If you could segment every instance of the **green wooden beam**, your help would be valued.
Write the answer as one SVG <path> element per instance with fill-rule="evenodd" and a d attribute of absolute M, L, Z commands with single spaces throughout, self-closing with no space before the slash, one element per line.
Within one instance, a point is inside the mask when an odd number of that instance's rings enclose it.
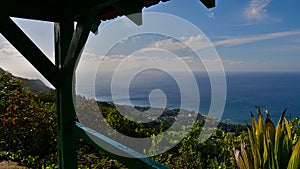
<path fill-rule="evenodd" d="M 71 24 L 61 23 L 55 23 L 55 42 L 56 64 L 61 71 L 61 84 L 57 89 L 57 101 L 58 125 L 58 147 L 60 168 L 68 169 L 77 168 L 76 147 L 76 137 L 78 136 L 96 147 L 102 149 L 98 146 L 99 140 L 103 146 L 125 152 L 133 158 L 125 158 L 106 151 L 110 156 L 122 162 L 129 167 L 134 168 L 152 168 L 168 168 L 150 159 L 145 157 L 131 149 L 122 149 L 120 144 L 100 134 L 77 123 L 75 127 L 75 120 L 76 114 L 75 112 L 72 98 L 74 90 L 74 71 L 76 70 L 76 66 L 88 37 L 93 23 L 95 21 L 96 11 L 90 10 L 87 14 L 80 17 L 80 19 L 72 36 L 71 37 L 72 28 Z M 96 143 L 89 137 L 99 138 L 97 143 Z M 88 132 L 88 135 L 85 133 Z"/>
<path fill-rule="evenodd" d="M 65 22 L 63 23 L 54 23 L 55 47 L 55 63 L 61 73 L 60 77 L 63 77 L 59 80 L 61 81 L 60 85 L 56 89 L 56 94 L 57 122 L 58 140 L 57 138 L 58 157 L 59 165 L 60 169 L 73 169 L 77 168 L 77 139 L 74 133 L 74 129 L 76 114 L 74 109 L 73 100 L 73 90 L 74 92 L 73 83 L 73 73 L 66 74 L 70 71 L 67 71 L 61 68 L 65 60 L 73 34 L 74 30 L 74 22 Z"/>
<path fill-rule="evenodd" d="M 75 94 L 75 77 L 74 73 L 76 69 L 77 63 L 80 57 L 82 51 L 86 42 L 93 23 L 96 15 L 96 11 L 92 9 L 86 10 L 83 14 L 79 16 L 80 20 L 78 22 L 74 31 L 74 22 L 65 22 L 55 23 L 54 27 L 55 35 L 55 59 L 56 65 L 60 71 L 61 83 L 56 89 L 57 93 L 57 104 L 58 144 L 59 166 L 62 169 L 77 169 L 77 137 L 75 133 L 75 124 L 76 114 L 73 101 Z"/>
<path fill-rule="evenodd" d="M 0 16 L 0 33 L 19 51 L 37 70 L 55 87 L 59 86 L 59 71 L 57 68 L 47 57 L 27 36 L 8 16 Z"/>
<path fill-rule="evenodd" d="M 65 58 L 67 54 L 72 38 L 74 31 L 74 25 L 73 21 L 69 21 L 71 22 L 54 23 L 54 27 L 55 51 L 55 63 L 58 68 L 61 69 L 64 62 L 65 62 Z"/>
<path fill-rule="evenodd" d="M 93 24 L 95 20 L 96 16 L 97 13 L 95 9 L 91 9 L 86 11 L 86 13 L 80 16 L 76 26 L 76 29 L 72 37 L 65 60 L 62 66 L 70 71 L 74 72 L 75 71 L 82 52 L 87 40 Z"/>
<path fill-rule="evenodd" d="M 152 160 L 137 152 L 132 149 L 125 146 L 89 128 L 77 122 L 76 125 L 76 131 L 77 135 L 98 149 L 103 151 L 112 158 L 113 158 L 119 161 L 125 165 L 130 168 L 153 169 L 169 169 L 169 168 L 153 160 Z M 102 148 L 103 147 L 104 147 L 114 152 L 119 152 L 127 156 L 128 157 L 125 157 L 119 156 Z"/>

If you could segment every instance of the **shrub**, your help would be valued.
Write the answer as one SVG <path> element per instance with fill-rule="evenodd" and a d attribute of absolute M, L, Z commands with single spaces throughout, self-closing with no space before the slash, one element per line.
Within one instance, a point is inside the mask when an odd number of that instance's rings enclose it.
<path fill-rule="evenodd" d="M 37 156 L 43 156 L 48 155 L 56 151 L 56 145 L 55 138 L 56 132 L 55 107 L 55 103 L 44 103 L 40 101 L 37 96 L 31 93 L 28 89 L 24 87 L 23 81 L 14 77 L 8 72 L 0 73 L 0 132 L 0 145 L 4 151 L 10 152 L 19 152 L 19 154 Z"/>
<path fill-rule="evenodd" d="M 248 132 L 249 142 L 251 149 L 250 153 L 247 152 L 245 143 L 241 143 L 241 150 L 234 150 L 235 157 L 238 167 L 242 169 L 255 169 L 264 168 L 281 169 L 285 168 L 292 169 L 296 169 L 300 168 L 300 139 L 297 138 L 297 135 L 294 136 L 294 131 L 289 121 L 285 117 L 286 110 L 283 112 L 276 129 L 272 121 L 268 110 L 266 110 L 266 118 L 264 124 L 262 114 L 258 106 L 257 108 L 258 120 L 257 122 L 251 112 L 252 123 L 252 127 L 248 127 Z"/>

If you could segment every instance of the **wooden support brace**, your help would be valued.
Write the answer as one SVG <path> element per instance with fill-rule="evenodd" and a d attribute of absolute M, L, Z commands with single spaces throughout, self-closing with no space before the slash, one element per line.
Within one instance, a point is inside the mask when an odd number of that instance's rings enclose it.
<path fill-rule="evenodd" d="M 0 16 L 0 33 L 19 51 L 37 70 L 55 87 L 59 86 L 59 71 L 57 68 L 43 53 L 27 36 L 8 16 Z"/>
<path fill-rule="evenodd" d="M 72 72 L 75 71 L 76 67 L 81 55 L 83 49 L 85 45 L 87 40 L 93 24 L 95 20 L 96 16 L 96 10 L 91 9 L 85 15 L 81 15 L 78 22 L 76 26 L 76 29 L 74 33 L 71 41 L 69 47 L 65 60 L 62 66 L 63 66 L 63 69 L 66 69 L 72 71 Z"/>

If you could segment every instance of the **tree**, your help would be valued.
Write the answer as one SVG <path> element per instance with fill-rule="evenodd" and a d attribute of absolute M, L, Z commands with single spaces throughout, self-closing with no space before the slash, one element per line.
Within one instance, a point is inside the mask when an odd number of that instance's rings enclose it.
<path fill-rule="evenodd" d="M 37 95 L 32 94 L 28 88 L 25 88 L 22 80 L 13 76 L 7 72 L 2 72 L 0 75 L 0 136 L 0 144 L 3 149 L 9 151 L 22 151 L 23 154 L 29 155 L 43 156 L 55 152 L 55 139 L 56 133 L 55 107 L 54 103 L 45 103 L 39 100 Z"/>

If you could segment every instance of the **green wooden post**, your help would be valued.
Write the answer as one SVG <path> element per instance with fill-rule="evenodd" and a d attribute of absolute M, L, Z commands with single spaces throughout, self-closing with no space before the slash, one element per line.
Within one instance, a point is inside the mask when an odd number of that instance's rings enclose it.
<path fill-rule="evenodd" d="M 58 151 L 59 167 L 62 169 L 73 169 L 77 168 L 77 141 L 76 136 L 74 132 L 76 114 L 74 109 L 73 100 L 73 70 L 63 69 L 63 65 L 65 61 L 74 30 L 74 22 L 69 22 L 67 23 L 55 23 L 54 27 L 55 35 L 55 63 L 60 71 L 60 76 L 58 77 L 60 80 L 60 85 L 56 88 L 57 96 L 57 122 L 58 138 L 57 142 L 58 146 Z"/>
<path fill-rule="evenodd" d="M 62 169 L 77 169 L 77 136 L 82 137 L 85 141 L 89 142 L 97 148 L 101 149 L 101 147 L 93 142 L 88 136 L 96 137 L 104 146 L 111 146 L 117 149 L 123 146 L 88 128 L 84 127 L 78 123 L 75 125 L 76 114 L 73 103 L 74 86 L 74 72 L 80 57 L 81 52 L 87 40 L 92 25 L 95 20 L 97 12 L 107 12 L 108 7 L 113 6 L 117 8 L 122 12 L 116 15 L 125 14 L 125 15 L 140 12 L 143 6 L 138 5 L 132 0 L 126 2 L 118 0 L 101 1 L 93 3 L 84 3 L 82 2 L 69 5 L 75 5 L 70 8 L 66 8 L 65 3 L 60 2 L 50 8 L 48 3 L 42 3 L 30 2 L 22 3 L 15 1 L 5 1 L 1 3 L 0 25 L 0 32 L 27 60 L 55 87 L 57 92 L 57 117 L 59 166 Z M 59 23 L 55 23 L 55 66 L 47 57 L 13 21 L 9 16 L 13 16 L 22 18 L 55 21 L 62 21 Z M 126 158 L 107 152 L 112 157 L 118 159 L 133 168 L 165 168 L 165 167 L 147 158 L 139 158 L 133 150 L 123 149 L 124 153 L 130 154 L 133 158 Z M 208 7 L 215 7 L 215 1 L 213 0 L 200 0 Z M 143 24 L 141 15 L 136 18 L 128 17 L 138 24 Z M 74 32 L 74 21 L 78 21 L 76 29 Z M 22 6 L 22 8 L 13 8 L 17 6 Z M 57 13 L 53 16 L 53 11 Z"/>
<path fill-rule="evenodd" d="M 55 23 L 54 27 L 55 37 L 55 63 L 58 68 L 60 72 L 58 77 L 60 82 L 56 89 L 57 93 L 57 109 L 58 145 L 59 165 L 61 169 L 73 169 L 77 168 L 77 139 L 75 122 L 76 118 L 76 114 L 73 101 L 74 94 L 75 77 L 74 73 L 82 51 L 86 42 L 93 23 L 96 15 L 96 10 L 90 9 L 83 13 L 80 17 L 74 32 L 74 22 L 67 22 Z"/>

